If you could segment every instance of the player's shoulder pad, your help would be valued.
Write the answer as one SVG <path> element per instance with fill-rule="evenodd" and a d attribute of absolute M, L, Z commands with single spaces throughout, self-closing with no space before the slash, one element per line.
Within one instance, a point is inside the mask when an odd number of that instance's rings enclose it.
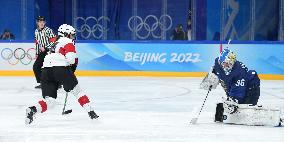
<path fill-rule="evenodd" d="M 239 67 L 243 69 L 243 71 L 247 72 L 248 70 L 248 69 L 245 64 L 239 61 L 236 61 L 237 64 L 238 62 Z"/>
<path fill-rule="evenodd" d="M 233 68 L 233 74 L 234 74 L 241 77 L 241 76 L 245 76 L 247 74 L 248 70 L 248 69 L 242 62 L 238 61 L 236 61 Z"/>
<path fill-rule="evenodd" d="M 72 43 L 73 45 L 73 41 L 71 39 L 64 37 L 60 37 L 57 42 L 58 42 L 58 46 L 63 47 L 67 44 Z"/>

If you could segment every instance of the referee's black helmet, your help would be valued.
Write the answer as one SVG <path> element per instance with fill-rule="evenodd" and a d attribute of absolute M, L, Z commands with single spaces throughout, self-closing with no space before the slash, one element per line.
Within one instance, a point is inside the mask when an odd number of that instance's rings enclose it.
<path fill-rule="evenodd" d="M 42 16 L 37 16 L 36 20 L 37 22 L 40 21 L 45 21 L 45 18 Z"/>

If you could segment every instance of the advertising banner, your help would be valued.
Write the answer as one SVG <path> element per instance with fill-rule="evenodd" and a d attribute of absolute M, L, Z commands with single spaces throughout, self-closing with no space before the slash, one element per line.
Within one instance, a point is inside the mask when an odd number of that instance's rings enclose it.
<path fill-rule="evenodd" d="M 1 54 L 0 63 L 0 70 L 32 70 L 33 64 L 36 58 L 36 52 L 34 46 L 36 45 L 33 43 L 0 43 L 0 50 Z"/>
<path fill-rule="evenodd" d="M 202 44 L 177 44 L 155 43 L 150 44 L 148 43 L 81 43 L 78 49 L 78 53 L 80 58 L 79 61 L 80 64 L 78 68 L 80 70 L 99 70 L 122 71 L 158 71 L 183 72 L 193 72 L 208 71 L 208 67 L 213 64 L 213 59 L 218 56 L 218 52 L 219 50 L 218 45 Z"/>
<path fill-rule="evenodd" d="M 215 58 L 219 56 L 219 44 L 201 44 L 171 43 L 80 43 L 78 46 L 79 62 L 80 64 L 78 68 L 80 70 L 100 70 L 123 71 L 147 71 L 180 72 L 208 72 L 213 64 Z M 229 48 L 236 53 L 238 61 L 239 60 L 249 67 L 249 69 L 253 69 L 262 74 L 284 74 L 284 46 L 281 44 L 231 44 Z M 227 48 L 224 44 L 223 48 Z"/>
<path fill-rule="evenodd" d="M 93 43 L 76 43 L 77 52 L 79 60 L 78 70 L 97 71 L 143 71 L 166 72 L 208 72 L 213 64 L 215 58 L 219 56 L 219 44 L 175 43 L 167 42 L 145 43 L 141 42 L 117 43 L 110 43 L 112 42 L 105 43 L 95 42 Z M 254 69 L 260 74 L 284 74 L 284 46 L 281 44 L 231 44 L 229 48 L 235 52 L 238 60 L 244 63 L 250 69 Z M 32 66 L 36 57 L 33 43 L 0 43 L 0 50 L 1 54 L 0 63 L 0 70 L 32 70 Z M 226 48 L 224 44 L 222 48 Z"/>

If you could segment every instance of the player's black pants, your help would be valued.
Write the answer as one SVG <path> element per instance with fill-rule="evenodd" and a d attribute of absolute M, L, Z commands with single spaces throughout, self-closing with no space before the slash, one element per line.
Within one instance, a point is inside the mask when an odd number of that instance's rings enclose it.
<path fill-rule="evenodd" d="M 256 105 L 258 101 L 260 94 L 260 87 L 258 86 L 254 86 L 249 88 L 248 89 L 248 90 L 245 98 L 243 104 L 249 104 Z"/>
<path fill-rule="evenodd" d="M 40 83 L 41 81 L 42 66 L 43 66 L 44 59 L 47 53 L 45 52 L 40 52 L 33 65 L 33 69 L 36 79 L 37 83 Z"/>
<path fill-rule="evenodd" d="M 78 81 L 74 73 L 70 67 L 59 66 L 57 67 L 43 68 L 42 71 L 41 79 L 42 91 L 43 98 L 45 98 L 47 96 L 57 99 L 57 92 L 59 83 L 60 84 L 62 84 L 65 91 L 68 92 L 72 90 L 78 83 Z"/>

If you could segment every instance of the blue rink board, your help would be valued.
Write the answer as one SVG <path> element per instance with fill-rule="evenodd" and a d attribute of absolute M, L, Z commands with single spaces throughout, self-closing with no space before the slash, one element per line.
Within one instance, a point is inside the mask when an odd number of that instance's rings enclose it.
<path fill-rule="evenodd" d="M 153 43 L 147 42 L 109 42 L 105 43 L 99 42 L 88 43 L 86 42 L 76 43 L 79 60 L 78 70 L 98 70 L 121 71 L 147 71 L 180 72 L 205 72 L 209 71 L 215 58 L 219 56 L 220 44 L 214 43 L 208 43 L 204 44 L 200 43 L 172 42 L 157 42 Z M 229 48 L 237 54 L 237 59 L 244 63 L 251 69 L 253 69 L 262 74 L 284 74 L 284 47 L 282 43 L 265 44 L 263 43 L 259 44 L 249 43 L 251 44 L 239 43 L 237 44 L 231 44 Z M 225 48 L 226 44 L 222 46 Z"/>

